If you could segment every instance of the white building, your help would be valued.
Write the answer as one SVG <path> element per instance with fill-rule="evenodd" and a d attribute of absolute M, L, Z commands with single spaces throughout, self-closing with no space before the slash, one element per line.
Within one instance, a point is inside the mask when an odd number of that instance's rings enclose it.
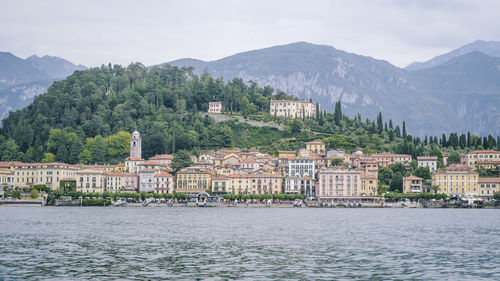
<path fill-rule="evenodd" d="M 314 180 L 315 178 L 315 161 L 311 159 L 309 159 L 305 157 L 299 157 L 289 161 L 288 166 L 289 164 L 289 177 L 295 177 L 300 178 L 306 176 Z"/>
<path fill-rule="evenodd" d="M 428 167 L 431 172 L 433 172 L 437 170 L 437 165 L 438 157 L 436 156 L 418 156 L 417 159 L 418 163 L 418 167 Z"/>
<path fill-rule="evenodd" d="M 153 169 L 143 169 L 139 171 L 139 192 L 153 192 L 155 188 L 155 178 L 154 178 L 156 171 Z"/>

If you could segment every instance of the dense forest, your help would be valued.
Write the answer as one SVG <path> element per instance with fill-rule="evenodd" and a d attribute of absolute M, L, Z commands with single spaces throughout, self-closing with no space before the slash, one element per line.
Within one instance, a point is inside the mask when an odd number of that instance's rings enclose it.
<path fill-rule="evenodd" d="M 364 120 L 358 115 L 351 118 L 342 114 L 342 105 L 338 102 L 333 113 L 322 112 L 314 119 L 282 119 L 268 114 L 270 99 L 296 99 L 268 86 L 260 87 L 255 83 L 236 79 L 226 82 L 221 78 L 213 78 L 209 74 L 193 75 L 193 68 L 180 68 L 167 65 L 147 68 L 138 62 L 125 67 L 118 65 L 109 65 L 76 72 L 63 81 L 55 82 L 46 93 L 35 98 L 34 102 L 24 109 L 13 112 L 4 120 L 0 133 L 0 161 L 91 163 L 119 163 L 128 155 L 130 132 L 137 130 L 141 132 L 143 139 L 143 157 L 147 158 L 159 153 L 174 153 L 182 149 L 197 154 L 203 150 L 236 147 L 244 148 L 257 147 L 267 152 L 274 153 L 280 149 L 295 149 L 303 147 L 305 141 L 322 138 L 330 148 L 340 148 L 352 151 L 361 147 L 367 152 L 388 151 L 415 155 L 436 154 L 445 151 L 455 154 L 474 149 L 498 149 L 499 139 L 492 136 L 480 137 L 474 135 L 453 133 L 448 136 L 413 137 L 407 133 L 406 124 L 395 124 L 390 120 L 385 122 L 380 113 L 376 121 Z M 211 118 L 201 116 L 199 112 L 206 112 L 209 101 L 222 101 L 224 114 L 239 115 L 247 118 L 286 125 L 283 131 L 267 127 L 257 128 L 241 122 L 231 121 L 217 123 Z"/>

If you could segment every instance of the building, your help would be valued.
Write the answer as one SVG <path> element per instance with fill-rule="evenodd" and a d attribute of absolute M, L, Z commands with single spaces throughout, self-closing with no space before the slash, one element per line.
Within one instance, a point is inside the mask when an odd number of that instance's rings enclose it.
<path fill-rule="evenodd" d="M 173 160 L 174 156 L 171 154 L 163 154 L 161 155 L 157 155 L 153 157 L 149 158 L 149 161 L 153 161 L 161 164 L 167 167 L 169 167 L 171 163 Z"/>
<path fill-rule="evenodd" d="M 436 156 L 418 156 L 417 159 L 418 163 L 418 167 L 428 167 L 431 172 L 433 172 L 437 170 L 437 165 L 438 157 Z"/>
<path fill-rule="evenodd" d="M 308 197 L 315 197 L 315 181 L 311 178 L 307 176 L 302 176 L 304 177 L 287 177 L 285 180 L 285 187 L 284 191 L 285 193 L 294 194 L 303 194 L 307 196 Z"/>
<path fill-rule="evenodd" d="M 319 187 L 318 196 L 321 200 L 323 198 L 326 199 L 336 197 L 354 197 L 361 196 L 361 173 L 355 170 L 341 169 L 325 168 L 320 170 L 318 174 L 319 182 Z"/>
<path fill-rule="evenodd" d="M 466 160 L 466 164 L 470 167 L 475 167 L 476 163 L 480 160 L 483 164 L 485 160 L 486 161 L 499 161 L 500 159 L 500 151 L 490 150 L 475 150 L 470 152 L 465 155 Z"/>
<path fill-rule="evenodd" d="M 137 192 L 139 185 L 139 178 L 138 174 L 131 173 L 111 172 L 106 172 L 106 191 L 115 192 Z"/>
<path fill-rule="evenodd" d="M 306 142 L 306 149 L 314 153 L 325 153 L 326 151 L 326 146 L 324 142 L 320 141 L 309 141 L 311 142 Z"/>
<path fill-rule="evenodd" d="M 500 160 L 481 160 L 476 162 L 475 167 L 481 169 L 499 169 L 500 165 Z"/>
<path fill-rule="evenodd" d="M 165 171 L 161 171 L 161 172 L 154 175 L 154 192 L 160 194 L 164 194 L 168 193 L 173 194 L 175 189 L 175 181 L 174 176 L 169 173 Z"/>
<path fill-rule="evenodd" d="M 220 102 L 209 102 L 208 114 L 209 113 L 213 113 L 220 114 L 222 111 L 222 103 Z"/>
<path fill-rule="evenodd" d="M 125 159 L 125 166 L 126 172 L 133 173 L 138 173 L 140 169 L 140 164 L 144 162 L 145 161 L 141 158 L 133 157 L 129 157 Z"/>
<path fill-rule="evenodd" d="M 500 192 L 500 177 L 484 178 L 480 177 L 478 181 L 479 189 L 479 196 L 480 196 L 485 199 L 490 200 L 491 200 L 496 192 Z"/>
<path fill-rule="evenodd" d="M 228 176 L 226 192 L 230 194 L 278 194 L 282 192 L 282 178 L 281 174 L 273 174 L 262 173 L 258 174 L 234 174 Z"/>
<path fill-rule="evenodd" d="M 83 169 L 85 170 L 80 170 L 75 172 L 76 180 L 76 191 L 87 193 L 103 193 L 106 189 L 106 172 L 101 170 L 87 169 Z"/>
<path fill-rule="evenodd" d="M 152 169 L 156 171 L 154 172 L 158 172 L 162 171 L 167 170 L 167 165 L 163 164 L 159 162 L 153 161 L 147 161 L 137 164 L 139 172 L 144 169 Z"/>
<path fill-rule="evenodd" d="M 315 166 L 315 161 L 306 157 L 298 157 L 289 161 L 288 176 L 291 177 L 300 178 L 306 176 L 314 180 L 315 178 L 316 171 Z"/>
<path fill-rule="evenodd" d="M 228 193 L 228 185 L 229 177 L 226 175 L 221 175 L 213 178 L 212 179 L 212 193 L 217 194 L 219 195 Z"/>
<path fill-rule="evenodd" d="M 155 180 L 154 176 L 158 171 L 154 169 L 150 168 L 144 168 L 139 171 L 139 192 L 153 192 L 155 188 Z"/>
<path fill-rule="evenodd" d="M 134 131 L 132 134 L 130 142 L 130 157 L 141 158 L 142 158 L 142 140 L 140 135 L 138 131 Z"/>
<path fill-rule="evenodd" d="M 410 176 L 408 177 L 404 177 L 403 180 L 403 187 L 402 189 L 403 193 L 420 193 L 424 191 L 423 188 L 423 178 L 418 177 L 414 176 Z"/>
<path fill-rule="evenodd" d="M 403 154 L 394 154 L 386 152 L 381 153 L 373 154 L 370 156 L 378 161 L 378 166 L 383 167 L 387 167 L 387 166 L 399 163 L 403 164 L 411 162 L 412 158 L 411 155 Z"/>
<path fill-rule="evenodd" d="M 378 189 L 378 181 L 377 174 L 371 173 L 362 173 L 361 176 L 361 188 L 360 195 L 363 196 L 373 196 L 377 195 Z"/>
<path fill-rule="evenodd" d="M 212 174 L 211 170 L 193 166 L 181 169 L 177 174 L 177 179 L 176 192 L 187 193 L 198 193 L 204 191 L 210 190 L 211 186 L 211 182 Z"/>
<path fill-rule="evenodd" d="M 14 173 L 14 181 L 13 185 L 22 186 L 45 185 L 53 190 L 60 188 L 60 180 L 63 178 L 75 178 L 75 171 L 79 168 L 76 166 L 63 163 L 17 163 L 12 166 Z"/>
<path fill-rule="evenodd" d="M 10 186 L 14 184 L 15 182 L 15 172 L 14 168 L 16 164 L 17 165 L 22 164 L 19 162 L 0 162 L 0 186 Z"/>
<path fill-rule="evenodd" d="M 479 195 L 478 181 L 479 179 L 478 173 L 468 166 L 464 165 L 459 165 L 455 164 L 439 170 L 434 173 L 432 177 L 432 186 L 439 186 L 439 192 L 444 193 L 450 196 L 468 197 L 477 196 Z"/>
<path fill-rule="evenodd" d="M 303 118 L 303 113 L 308 118 L 312 118 L 316 117 L 316 106 L 314 103 L 303 101 L 281 100 L 270 100 L 270 114 L 274 116 L 292 118 Z"/>

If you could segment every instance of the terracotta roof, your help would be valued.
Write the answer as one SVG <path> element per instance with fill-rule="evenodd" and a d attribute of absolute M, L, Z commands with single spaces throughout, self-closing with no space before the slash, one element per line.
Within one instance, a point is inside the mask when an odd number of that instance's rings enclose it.
<path fill-rule="evenodd" d="M 438 159 L 438 157 L 436 156 L 417 156 L 417 160 L 428 161 L 437 161 Z"/>
<path fill-rule="evenodd" d="M 306 144 L 318 144 L 325 145 L 325 143 L 321 141 L 309 141 L 311 142 L 306 142 Z"/>
<path fill-rule="evenodd" d="M 171 154 L 164 154 L 160 155 L 157 155 L 150 158 L 148 159 L 151 160 L 173 160 L 174 156 Z"/>
<path fill-rule="evenodd" d="M 500 160 L 479 160 L 475 162 L 477 163 L 475 164 L 495 164 L 499 165 L 500 164 Z"/>
<path fill-rule="evenodd" d="M 229 177 L 222 175 L 221 176 L 217 176 L 211 179 L 214 180 L 225 180 L 229 179 Z"/>
<path fill-rule="evenodd" d="M 155 172 L 155 170 L 153 169 L 143 169 L 139 171 L 139 173 L 146 172 Z"/>
<path fill-rule="evenodd" d="M 157 166 L 165 166 L 164 164 L 154 161 L 146 161 L 144 162 L 139 164 L 139 165 L 144 166 L 150 165 Z"/>
<path fill-rule="evenodd" d="M 475 150 L 473 151 L 472 151 L 466 154 L 500 154 L 500 151 L 490 150 Z"/>
<path fill-rule="evenodd" d="M 154 177 L 171 177 L 173 176 L 169 173 L 165 171 L 164 171 L 160 172 L 161 173 L 155 175 Z"/>
<path fill-rule="evenodd" d="M 263 177 L 267 178 L 271 177 L 276 178 L 281 178 L 281 175 L 277 174 L 269 174 L 265 173 L 267 174 L 237 174 L 229 175 L 229 178 L 263 178 Z"/>
<path fill-rule="evenodd" d="M 144 159 L 136 157 L 128 157 L 127 156 L 126 161 L 144 161 Z"/>

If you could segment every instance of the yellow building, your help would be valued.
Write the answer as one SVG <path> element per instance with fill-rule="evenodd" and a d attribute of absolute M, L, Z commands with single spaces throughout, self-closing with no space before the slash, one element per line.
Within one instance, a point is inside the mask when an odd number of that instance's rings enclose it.
<path fill-rule="evenodd" d="M 226 191 L 230 194 L 278 194 L 282 192 L 282 178 L 281 174 L 266 174 L 236 174 L 228 176 L 227 186 Z"/>
<path fill-rule="evenodd" d="M 75 172 L 76 178 L 76 191 L 87 193 L 103 193 L 106 189 L 106 172 L 102 170 L 86 169 L 80 170 Z"/>
<path fill-rule="evenodd" d="M 368 173 L 362 173 L 360 179 L 361 177 L 361 188 L 360 195 L 363 196 L 367 195 L 372 196 L 376 195 L 378 190 L 378 179 L 376 174 Z"/>
<path fill-rule="evenodd" d="M 220 102 L 209 102 L 208 114 L 209 113 L 221 113 L 222 111 L 222 103 Z"/>
<path fill-rule="evenodd" d="M 188 167 L 180 170 L 177 174 L 177 181 L 176 192 L 185 193 L 198 193 L 202 191 L 206 191 L 211 189 L 211 182 L 212 174 L 211 170 L 201 168 L 197 167 Z"/>
<path fill-rule="evenodd" d="M 500 178 L 498 177 L 494 177 L 492 178 L 479 178 L 478 183 L 480 192 L 480 196 L 486 199 L 487 199 L 491 200 L 493 196 L 496 192 L 500 192 Z"/>
<path fill-rule="evenodd" d="M 55 189 L 59 189 L 60 185 L 60 181 L 62 178 L 69 179 L 75 179 L 75 172 L 78 168 L 75 166 L 63 163 L 19 163 L 14 166 L 14 185 L 18 186 L 22 186 L 45 185 L 53 190 Z"/>
<path fill-rule="evenodd" d="M 304 101 L 280 100 L 270 100 L 270 114 L 275 115 L 280 117 L 295 118 L 303 118 L 303 112 L 305 115 L 305 117 L 312 118 L 316 117 L 316 104 Z"/>
<path fill-rule="evenodd" d="M 306 149 L 314 153 L 325 153 L 326 149 L 326 146 L 324 142 L 320 141 L 309 141 L 311 142 L 306 142 Z"/>
<path fill-rule="evenodd" d="M 439 170 L 433 174 L 432 179 L 432 186 L 439 186 L 439 192 L 444 193 L 450 196 L 469 197 L 474 196 L 478 196 L 479 194 L 478 182 L 479 178 L 478 173 L 473 170 L 472 168 L 465 165 L 451 165 L 447 167 Z"/>
<path fill-rule="evenodd" d="M 212 186 L 211 191 L 216 194 L 226 194 L 228 191 L 228 183 L 229 177 L 225 175 L 222 175 L 212 178 Z"/>
<path fill-rule="evenodd" d="M 296 157 L 296 152 L 294 151 L 278 151 L 278 158 L 279 158 L 282 159 L 280 158 L 292 159 Z"/>
<path fill-rule="evenodd" d="M 22 164 L 19 162 L 0 162 L 0 187 L 3 186 L 9 186 L 14 185 L 15 181 L 15 171 L 14 169 L 15 165 Z"/>

